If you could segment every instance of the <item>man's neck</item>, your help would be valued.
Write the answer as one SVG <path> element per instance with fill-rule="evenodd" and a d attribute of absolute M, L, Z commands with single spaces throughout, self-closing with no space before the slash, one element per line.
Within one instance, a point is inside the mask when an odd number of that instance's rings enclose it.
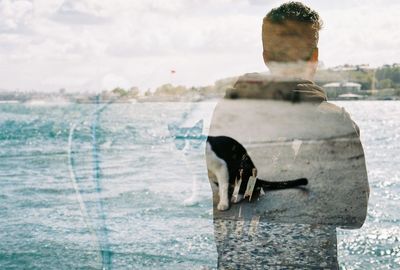
<path fill-rule="evenodd" d="M 275 63 L 277 62 L 268 64 L 268 67 L 271 73 L 271 75 L 278 77 L 289 78 L 296 78 L 301 79 L 308 80 L 312 81 L 314 77 L 315 72 L 313 68 L 310 64 L 306 62 L 284 63 Z"/>

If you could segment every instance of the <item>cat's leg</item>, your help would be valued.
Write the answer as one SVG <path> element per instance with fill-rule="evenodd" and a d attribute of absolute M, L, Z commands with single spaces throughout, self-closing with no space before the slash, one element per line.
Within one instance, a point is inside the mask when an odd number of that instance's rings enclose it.
<path fill-rule="evenodd" d="M 192 193 L 190 197 L 184 200 L 184 205 L 187 206 L 193 206 L 199 203 L 200 198 L 199 197 L 199 191 L 198 180 L 196 174 L 191 174 L 192 178 Z M 183 161 L 184 159 L 186 169 L 190 171 L 193 171 L 193 164 L 194 163 L 190 162 L 190 157 L 189 152 L 186 148 L 182 151 L 183 157 Z"/>
<path fill-rule="evenodd" d="M 198 181 L 196 176 L 194 174 L 192 177 L 192 193 L 190 197 L 184 200 L 184 205 L 187 206 L 191 206 L 196 205 L 199 201 L 198 189 L 199 189 L 198 185 Z"/>
<path fill-rule="evenodd" d="M 229 174 L 226 162 L 222 159 L 221 159 L 212 151 L 211 147 L 207 142 L 206 151 L 206 157 L 207 167 L 210 172 L 215 175 L 218 184 L 219 202 L 217 208 L 219 210 L 225 210 L 229 208 L 228 190 L 229 186 Z"/>
<path fill-rule="evenodd" d="M 229 207 L 228 188 L 229 190 L 229 175 L 226 164 L 221 164 L 220 168 L 219 169 L 216 173 L 218 180 L 219 190 L 219 194 L 220 200 L 218 206 L 217 205 L 218 210 L 227 210 Z"/>
<path fill-rule="evenodd" d="M 232 196 L 231 201 L 231 202 L 236 204 L 237 203 L 238 203 L 243 200 L 244 196 L 243 194 L 239 194 L 235 197 Z"/>
<path fill-rule="evenodd" d="M 213 193 L 218 193 L 219 191 L 218 185 L 218 181 L 216 176 L 212 171 L 208 170 L 208 177 L 210 185 L 211 185 L 211 189 Z"/>

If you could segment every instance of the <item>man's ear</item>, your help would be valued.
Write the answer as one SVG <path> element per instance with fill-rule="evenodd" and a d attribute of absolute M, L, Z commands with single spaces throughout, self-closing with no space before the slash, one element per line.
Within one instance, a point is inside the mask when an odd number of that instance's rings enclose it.
<path fill-rule="evenodd" d="M 265 65 L 268 65 L 269 60 L 269 56 L 268 52 L 264 49 L 263 52 L 263 57 Z"/>
<path fill-rule="evenodd" d="M 311 58 L 308 62 L 308 66 L 307 73 L 309 74 L 305 75 L 311 80 L 314 76 L 316 72 L 318 65 L 318 47 L 314 48 L 312 53 Z"/>
<path fill-rule="evenodd" d="M 313 62 L 318 62 L 319 52 L 317 47 L 316 46 L 313 50 L 310 61 Z"/>

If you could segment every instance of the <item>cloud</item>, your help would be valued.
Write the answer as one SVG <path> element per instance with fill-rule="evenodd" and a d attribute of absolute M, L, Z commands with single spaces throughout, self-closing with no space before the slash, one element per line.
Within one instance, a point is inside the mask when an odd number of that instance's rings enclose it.
<path fill-rule="evenodd" d="M 55 21 L 62 22 L 68 24 L 92 24 L 94 25 L 104 23 L 108 21 L 107 17 L 103 14 L 101 6 L 92 1 L 85 1 L 67 0 L 59 7 L 57 11 L 52 17 Z"/>
<path fill-rule="evenodd" d="M 0 88 L 15 89 L 36 89 L 52 91 L 61 88 L 79 91 L 85 90 L 100 91 L 105 84 L 110 88 L 117 87 L 119 83 L 136 85 L 143 88 L 152 87 L 168 82 L 190 85 L 208 84 L 220 78 L 247 72 L 266 70 L 261 57 L 261 22 L 267 11 L 286 1 L 232 0 L 173 0 L 169 1 L 147 0 L 128 1 L 124 0 L 53 0 L 19 1 L 1 0 L 0 5 L 0 70 L 4 78 L 0 83 Z M 355 0 L 330 2 L 326 1 L 309 0 L 303 1 L 320 13 L 326 25 L 320 35 L 320 59 L 328 66 L 350 63 L 369 63 L 373 65 L 400 62 L 400 34 L 397 30 L 399 20 L 396 11 L 400 9 L 400 4 L 395 1 Z M 178 70 L 176 76 L 171 77 L 169 71 L 172 67 Z M 112 76 L 119 79 L 111 79 L 103 80 Z"/>
<path fill-rule="evenodd" d="M 351 8 L 331 10 L 329 12 L 325 10 L 322 14 L 325 24 L 320 40 L 322 57 L 329 60 L 330 65 L 336 65 L 346 63 L 368 63 L 374 65 L 380 65 L 388 63 L 399 62 L 400 57 L 393 57 L 395 51 L 400 54 L 400 50 L 397 44 L 400 44 L 400 35 L 396 28 L 400 21 L 397 15 L 397 11 L 400 7 L 400 5 L 396 8 L 390 8 L 380 5 L 376 6 L 375 2 L 366 2 L 361 6 Z M 382 53 L 377 54 L 377 52 L 385 52 L 388 54 Z"/>
<path fill-rule="evenodd" d="M 0 32 L 15 32 L 27 25 L 30 21 L 33 9 L 33 4 L 29 1 L 18 1 L 2 0 L 0 3 L 0 18 L 1 16 L 0 25 Z"/>

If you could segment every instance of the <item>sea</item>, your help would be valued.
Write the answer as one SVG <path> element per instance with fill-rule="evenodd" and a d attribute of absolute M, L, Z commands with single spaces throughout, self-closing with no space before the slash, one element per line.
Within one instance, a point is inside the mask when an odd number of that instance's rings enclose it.
<path fill-rule="evenodd" d="M 200 102 L 151 102 L 121 103 L 115 102 L 86 104 L 58 102 L 0 103 L 0 269 L 217 269 L 217 254 L 214 237 L 211 189 L 208 180 L 204 154 L 205 141 L 216 100 Z M 337 229 L 339 269 L 400 269 L 400 129 L 400 101 L 337 101 L 333 103 L 346 109 L 360 128 L 366 158 L 370 189 L 368 216 L 362 228 L 353 230 Z M 181 137 L 174 134 L 182 129 Z"/>

